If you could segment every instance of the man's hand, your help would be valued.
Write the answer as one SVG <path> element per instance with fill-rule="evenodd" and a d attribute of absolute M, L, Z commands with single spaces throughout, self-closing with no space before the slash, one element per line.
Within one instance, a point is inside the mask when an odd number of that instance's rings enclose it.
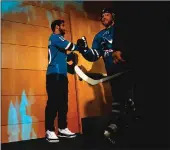
<path fill-rule="evenodd" d="M 83 50 L 87 50 L 88 48 L 86 37 L 82 37 L 82 38 L 77 40 L 77 45 L 80 52 Z"/>
<path fill-rule="evenodd" d="M 77 46 L 81 48 L 85 48 L 85 43 L 83 39 L 78 39 L 77 42 Z"/>
<path fill-rule="evenodd" d="M 125 62 L 125 61 L 121 56 L 122 53 L 119 51 L 115 51 L 114 53 L 113 51 L 113 55 L 112 53 L 114 60 L 114 64 L 116 64 L 120 62 Z"/>

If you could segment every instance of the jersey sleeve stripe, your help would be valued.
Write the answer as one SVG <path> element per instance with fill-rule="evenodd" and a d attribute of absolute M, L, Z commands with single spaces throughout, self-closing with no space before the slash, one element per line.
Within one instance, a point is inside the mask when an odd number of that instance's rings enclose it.
<path fill-rule="evenodd" d="M 98 58 L 99 56 L 99 54 L 96 49 L 92 49 L 96 52 L 97 56 Z"/>
<path fill-rule="evenodd" d="M 91 50 L 93 55 L 95 55 L 94 51 L 92 50 L 94 49 L 89 49 Z"/>
<path fill-rule="evenodd" d="M 49 53 L 49 65 L 51 62 L 51 53 L 50 49 L 48 49 Z"/>
<path fill-rule="evenodd" d="M 70 46 L 71 44 L 71 42 L 69 42 L 65 49 L 67 50 Z"/>
<path fill-rule="evenodd" d="M 73 46 L 71 50 L 73 50 L 71 51 L 75 50 L 75 45 L 73 43 Z"/>

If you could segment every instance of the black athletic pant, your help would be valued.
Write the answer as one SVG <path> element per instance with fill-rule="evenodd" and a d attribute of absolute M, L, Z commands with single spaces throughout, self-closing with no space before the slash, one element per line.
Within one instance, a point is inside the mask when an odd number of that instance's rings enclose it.
<path fill-rule="evenodd" d="M 125 108 L 125 104 L 130 96 L 131 96 L 134 84 L 134 79 L 133 72 L 132 70 L 130 71 L 125 73 L 121 75 L 110 81 L 111 89 L 113 98 L 112 105 L 112 112 L 110 116 L 111 118 L 109 122 L 110 123 L 115 123 L 119 126 L 123 125 L 124 121 L 124 117 Z M 131 68 L 127 65 L 129 64 L 117 64 L 115 68 L 116 72 L 126 71 L 127 70 Z"/>
<path fill-rule="evenodd" d="M 45 115 L 45 128 L 46 130 L 55 131 L 54 122 L 58 112 L 58 127 L 61 129 L 63 129 L 67 127 L 67 121 L 68 103 L 68 79 L 66 76 L 59 74 L 51 74 L 46 76 L 46 88 L 48 96 L 47 105 L 46 104 Z"/>

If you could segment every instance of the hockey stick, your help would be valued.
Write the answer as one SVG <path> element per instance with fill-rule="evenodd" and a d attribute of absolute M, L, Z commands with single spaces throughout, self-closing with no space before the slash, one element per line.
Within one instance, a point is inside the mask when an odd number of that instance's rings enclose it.
<path fill-rule="evenodd" d="M 123 72 L 117 73 L 111 76 L 105 77 L 99 80 L 95 80 L 89 77 L 76 65 L 74 68 L 75 72 L 79 75 L 78 76 L 91 85 L 95 85 L 99 83 L 104 82 L 111 79 L 116 77 L 126 72 Z"/>

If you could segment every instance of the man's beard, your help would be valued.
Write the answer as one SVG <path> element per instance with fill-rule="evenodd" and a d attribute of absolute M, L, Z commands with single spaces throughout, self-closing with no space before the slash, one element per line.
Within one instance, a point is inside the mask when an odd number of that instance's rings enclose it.
<path fill-rule="evenodd" d="M 60 28 L 59 29 L 60 33 L 63 37 L 65 35 L 65 31 Z"/>
<path fill-rule="evenodd" d="M 112 20 L 110 21 L 106 24 L 102 23 L 106 28 L 107 28 L 112 25 L 113 21 Z"/>

